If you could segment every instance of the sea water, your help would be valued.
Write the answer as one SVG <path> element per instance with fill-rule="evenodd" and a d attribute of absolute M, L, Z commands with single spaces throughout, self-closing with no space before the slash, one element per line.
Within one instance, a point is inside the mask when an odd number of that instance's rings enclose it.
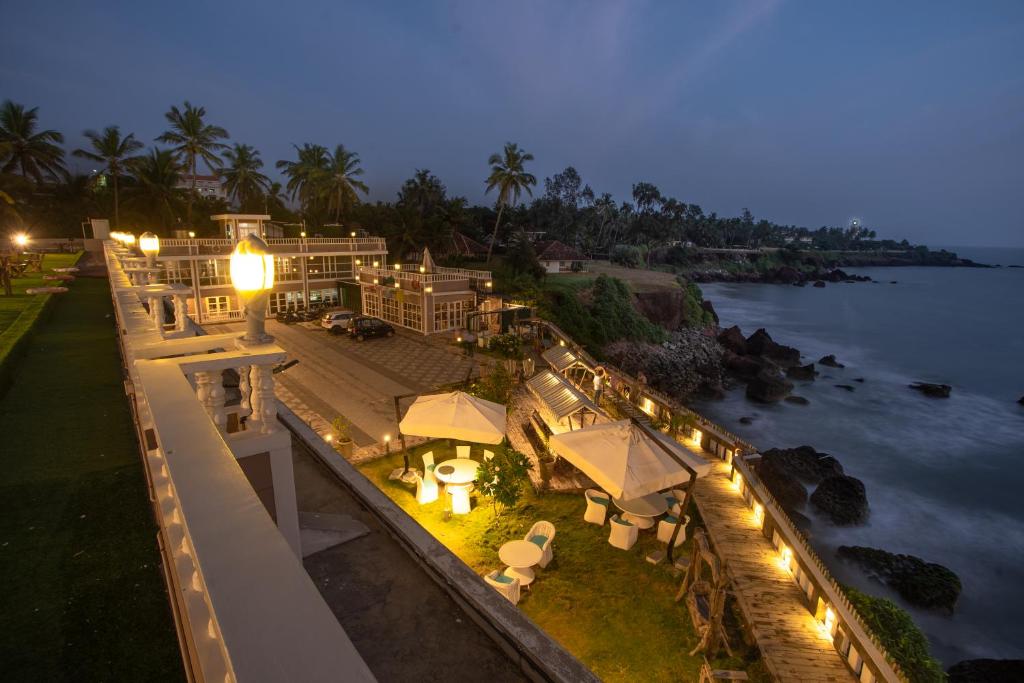
<path fill-rule="evenodd" d="M 835 528 L 813 514 L 813 542 L 839 580 L 892 599 L 909 610 L 931 640 L 933 653 L 947 665 L 968 657 L 1024 658 L 1024 407 L 1016 402 L 1024 393 L 1024 268 L 979 269 L 926 267 L 856 268 L 879 283 L 830 283 L 824 288 L 750 284 L 704 284 L 704 296 L 713 302 L 724 328 L 737 323 L 746 335 L 763 326 L 777 342 L 798 347 L 807 363 L 833 353 L 845 369 L 817 366 L 820 374 L 814 382 L 797 382 L 793 393 L 810 399 L 807 407 L 786 403 L 765 406 L 747 401 L 740 386 L 721 401 L 699 403 L 695 408 L 762 449 L 807 444 L 838 457 L 848 474 L 864 481 L 871 511 L 865 527 Z M 835 558 L 834 548 L 841 545 L 868 545 L 946 565 L 961 577 L 963 590 L 953 616 L 912 608 L 890 591 Z M 1024 264 L 1024 249 L 953 249 L 960 255 L 983 263 Z M 954 387 L 949 399 L 929 398 L 907 387 L 913 381 L 943 382 Z M 754 417 L 752 425 L 738 423 L 742 416 Z M 854 386 L 854 392 L 835 387 L 836 383 Z"/>

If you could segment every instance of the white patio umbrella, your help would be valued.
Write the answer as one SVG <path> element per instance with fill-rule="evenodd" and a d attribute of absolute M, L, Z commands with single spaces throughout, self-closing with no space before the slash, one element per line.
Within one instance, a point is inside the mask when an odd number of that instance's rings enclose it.
<path fill-rule="evenodd" d="M 407 435 L 440 438 L 448 438 L 478 443 L 497 444 L 504 440 L 506 423 L 506 407 L 462 392 L 454 392 L 442 394 L 420 396 L 412 404 L 399 425 L 400 432 Z"/>
<path fill-rule="evenodd" d="M 691 475 L 646 433 L 627 420 L 599 424 L 551 436 L 549 440 L 549 448 L 581 470 L 597 484 L 616 499 L 635 499 L 689 481 Z M 661 438 L 661 442 L 702 477 L 711 471 L 711 465 L 672 440 Z"/>

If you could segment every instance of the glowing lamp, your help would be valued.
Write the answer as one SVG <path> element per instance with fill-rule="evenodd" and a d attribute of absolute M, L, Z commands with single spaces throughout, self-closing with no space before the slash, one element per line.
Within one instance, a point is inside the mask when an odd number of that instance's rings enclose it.
<path fill-rule="evenodd" d="M 425 266 L 422 266 L 422 264 L 419 268 L 419 272 L 421 273 L 425 273 L 426 271 Z"/>
<path fill-rule="evenodd" d="M 189 231 L 188 234 L 189 238 L 195 238 L 195 232 L 193 231 Z"/>
<path fill-rule="evenodd" d="M 427 293 L 431 293 L 433 292 L 433 288 L 432 286 L 429 286 L 425 287 L 425 292 Z"/>
<path fill-rule="evenodd" d="M 301 231 L 300 233 L 300 237 L 303 238 L 307 237 L 306 236 L 306 232 L 305 231 Z"/>
<path fill-rule="evenodd" d="M 375 268 L 379 267 L 379 261 L 375 260 L 374 262 L 373 260 L 373 267 Z"/>
<path fill-rule="evenodd" d="M 743 476 L 739 471 L 735 471 L 733 481 L 733 485 L 736 490 L 742 490 L 743 484 Z"/>
<path fill-rule="evenodd" d="M 333 440 L 333 435 L 329 434 L 328 434 L 324 436 L 325 441 L 330 442 Z"/>
<path fill-rule="evenodd" d="M 779 559 L 780 566 L 787 570 L 790 569 L 792 558 L 792 550 L 784 544 L 780 546 Z"/>
<path fill-rule="evenodd" d="M 759 525 L 763 523 L 764 517 L 764 506 L 757 502 L 754 502 L 753 509 L 753 514 L 755 521 Z"/>
<path fill-rule="evenodd" d="M 134 235 L 130 233 L 125 233 L 123 236 L 123 241 L 126 246 L 135 245 L 136 239 Z"/>
<path fill-rule="evenodd" d="M 564 339 L 560 339 L 559 341 L 559 345 L 563 347 L 566 345 Z"/>
<path fill-rule="evenodd" d="M 835 612 L 833 611 L 831 607 L 827 607 L 824 614 L 823 629 L 824 633 L 827 638 L 832 639 L 834 634 L 836 618 Z"/>
<path fill-rule="evenodd" d="M 145 256 L 155 258 L 158 254 L 160 249 L 160 245 L 158 236 L 151 232 L 146 232 L 141 235 L 138 241 L 140 250 Z"/>
<path fill-rule="evenodd" d="M 23 232 L 13 234 L 12 240 L 16 247 L 21 248 L 25 248 L 28 244 L 30 240 L 27 234 Z"/>
<path fill-rule="evenodd" d="M 362 264 L 362 263 L 361 259 L 357 259 L 356 258 L 355 263 L 357 266 L 361 266 Z"/>
<path fill-rule="evenodd" d="M 394 267 L 396 271 L 400 271 L 401 269 L 401 264 L 397 263 L 394 266 Z"/>
<path fill-rule="evenodd" d="M 486 287 L 490 289 L 491 288 L 493 288 L 493 282 L 491 281 L 487 281 L 486 283 Z"/>
<path fill-rule="evenodd" d="M 260 238 L 250 234 L 239 242 L 230 258 L 230 275 L 232 283 L 243 303 L 247 328 L 246 334 L 238 340 L 244 346 L 270 343 L 274 339 L 265 333 L 265 318 L 269 293 L 274 283 L 274 256 L 269 253 L 266 243 Z"/>
<path fill-rule="evenodd" d="M 350 234 L 351 237 L 354 238 L 356 237 L 356 232 L 354 231 L 353 230 Z"/>

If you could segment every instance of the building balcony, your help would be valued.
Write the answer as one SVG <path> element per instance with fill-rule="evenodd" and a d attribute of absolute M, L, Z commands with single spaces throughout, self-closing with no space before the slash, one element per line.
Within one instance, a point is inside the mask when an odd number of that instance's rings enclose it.
<path fill-rule="evenodd" d="M 267 238 L 266 241 L 271 252 L 278 255 L 309 254 L 365 254 L 386 255 L 387 251 L 385 239 L 377 237 L 347 238 Z M 236 245 L 233 240 L 224 238 L 196 238 L 194 239 L 161 239 L 160 244 L 160 258 L 168 258 L 198 256 L 229 256 Z"/>

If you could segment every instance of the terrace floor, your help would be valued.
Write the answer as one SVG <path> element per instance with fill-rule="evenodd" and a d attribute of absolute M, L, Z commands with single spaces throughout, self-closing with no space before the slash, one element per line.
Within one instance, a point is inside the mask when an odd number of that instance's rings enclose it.
<path fill-rule="evenodd" d="M 586 523 L 582 518 L 585 504 L 581 495 L 550 493 L 540 497 L 529 486 L 518 506 L 497 516 L 486 502 L 467 515 L 446 519 L 443 500 L 423 506 L 417 505 L 412 487 L 388 479 L 388 474 L 402 463 L 399 453 L 357 465 L 362 472 L 428 531 L 479 574 L 503 568 L 497 552 L 507 540 L 521 539 L 535 521 L 546 520 L 555 525 L 554 560 L 547 568 L 537 570 L 537 579 L 525 592 L 519 606 L 522 611 L 601 678 L 608 681 L 697 681 L 702 658 L 686 655 L 698 641 L 684 605 L 673 600 L 682 578 L 666 564 L 652 565 L 645 561 L 646 554 L 664 546 L 656 540 L 654 530 L 642 532 L 639 542 L 629 551 L 618 550 L 607 543 L 608 528 Z M 735 621 L 731 620 L 731 640 L 738 657 L 713 662 L 722 668 L 746 669 L 752 680 L 767 680 L 756 649 L 744 646 Z M 432 449 L 437 463 L 455 455 L 444 442 L 432 442 L 412 449 L 412 463 L 421 464 L 419 454 Z M 678 548 L 676 557 L 689 557 L 690 542 Z M 476 446 L 472 456 L 478 460 L 482 454 Z M 699 513 L 693 509 L 694 524 L 699 524 Z"/>

